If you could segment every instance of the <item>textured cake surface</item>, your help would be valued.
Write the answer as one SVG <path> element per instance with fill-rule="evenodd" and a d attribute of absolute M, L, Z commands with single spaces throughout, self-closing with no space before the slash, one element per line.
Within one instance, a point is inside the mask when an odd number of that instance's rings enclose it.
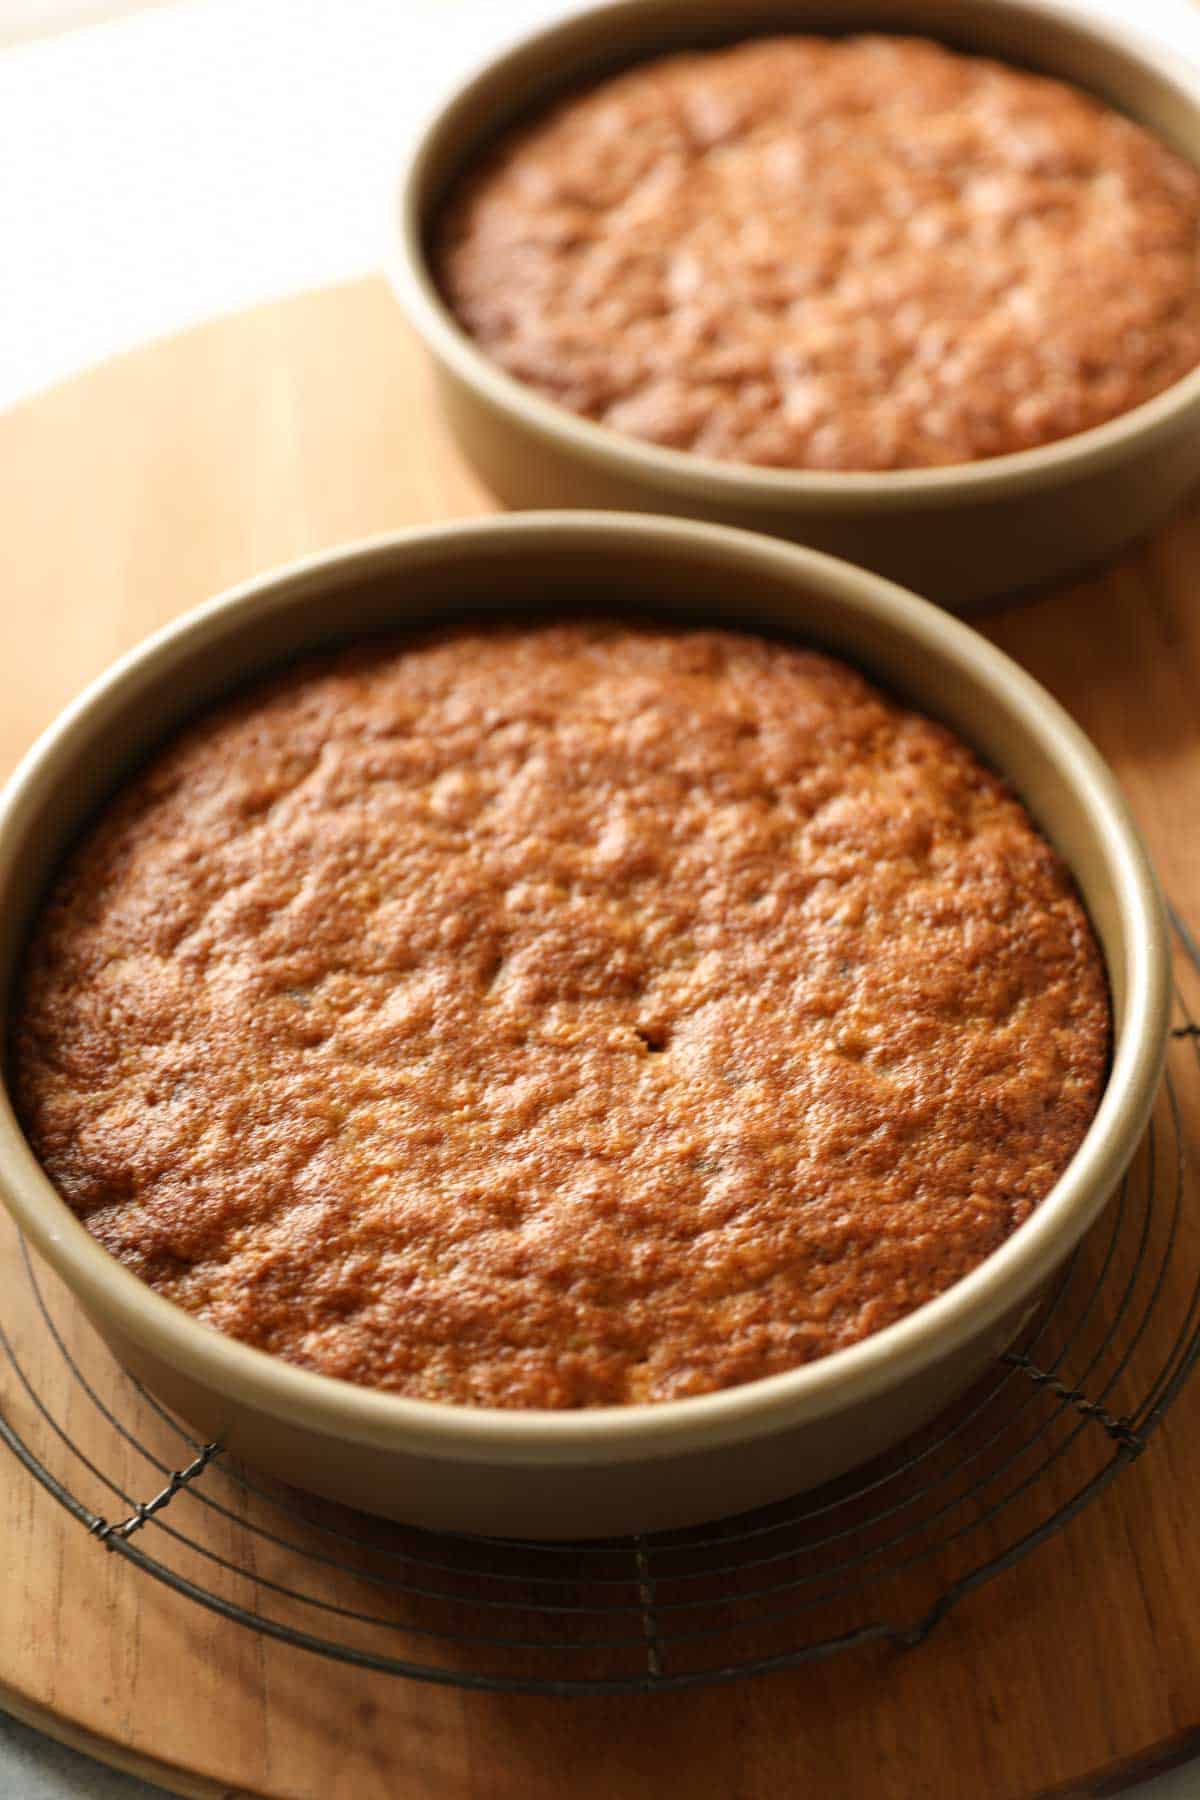
<path fill-rule="evenodd" d="M 917 39 L 777 37 L 649 62 L 573 96 L 505 138 L 452 194 L 435 238 L 434 265 L 444 295 L 466 330 L 511 374 L 586 417 L 659 445 L 766 466 L 865 471 L 962 463 L 1043 445 L 1112 419 L 1163 390 L 1200 363 L 1200 172 L 1141 127 L 1068 85 Z"/>
<path fill-rule="evenodd" d="M 60 871 L 32 935 L 11 1049 L 22 1120 L 50 1177 L 99 1242 L 155 1288 L 222 1330 L 308 1368 L 418 1398 L 505 1406 L 577 1407 L 693 1395 L 798 1366 L 890 1324 L 970 1271 L 1028 1217 L 1065 1168 L 1091 1120 L 1106 1076 L 1110 1013 L 1101 957 L 1067 871 L 1009 790 L 945 729 L 885 698 L 848 666 L 792 644 L 736 632 L 582 620 L 478 627 L 364 645 L 298 666 L 196 720 L 117 795 Z"/>

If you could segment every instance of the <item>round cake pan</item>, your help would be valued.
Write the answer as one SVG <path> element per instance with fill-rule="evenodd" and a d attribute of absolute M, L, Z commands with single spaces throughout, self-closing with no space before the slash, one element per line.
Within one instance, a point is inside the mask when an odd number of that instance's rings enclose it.
<path fill-rule="evenodd" d="M 870 1339 L 795 1371 L 681 1402 L 563 1412 L 486 1409 L 416 1402 L 309 1373 L 217 1333 L 154 1292 L 98 1246 L 55 1191 L 21 1133 L 6 1089 L 0 1093 L 0 1192 L 29 1241 L 64 1279 L 123 1364 L 206 1437 L 286 1480 L 355 1506 L 424 1525 L 482 1533 L 565 1538 L 670 1527 L 741 1510 L 814 1485 L 887 1448 L 947 1402 L 1011 1341 L 1046 1282 L 1099 1212 L 1125 1170 L 1145 1126 L 1161 1072 L 1170 1004 L 1163 908 L 1147 858 L 1111 774 L 1076 726 L 1036 683 L 965 624 L 877 577 L 809 550 L 725 528 L 638 515 L 546 513 L 420 529 L 317 557 L 243 586 L 160 631 L 89 688 L 31 749 L 0 800 L 0 993 L 6 1014 L 30 922 L 62 853 L 94 810 L 183 718 L 259 671 L 336 640 L 468 614 L 620 608 L 787 632 L 839 654 L 960 733 L 1009 778 L 1074 871 L 1102 945 L 1112 988 L 1115 1032 L 1111 1072 L 1095 1122 L 1058 1186 L 998 1252 L 948 1292 Z"/>
<path fill-rule="evenodd" d="M 448 100 L 421 136 L 400 182 L 390 264 L 394 290 L 433 358 L 440 398 L 457 441 L 488 485 L 509 506 L 642 508 L 767 531 L 855 560 L 959 611 L 1097 564 L 1157 524 L 1200 477 L 1200 370 L 1110 423 L 1042 448 L 949 467 L 880 473 L 834 473 L 765 469 L 652 446 L 575 415 L 504 372 L 459 327 L 438 293 L 427 256 L 430 234 L 450 185 L 507 125 L 583 82 L 655 54 L 777 31 L 914 33 L 1070 80 L 1139 120 L 1192 160 L 1200 163 L 1200 74 L 1123 31 L 1036 0 L 756 0 L 616 0 L 539 31 L 492 61 Z"/>

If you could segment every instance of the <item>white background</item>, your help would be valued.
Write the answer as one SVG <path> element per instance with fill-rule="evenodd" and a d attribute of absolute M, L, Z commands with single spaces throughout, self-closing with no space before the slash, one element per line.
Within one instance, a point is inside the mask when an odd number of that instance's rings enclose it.
<path fill-rule="evenodd" d="M 0 0 L 0 121 L 0 408 L 109 354 L 217 313 L 370 270 L 382 260 L 389 192 L 404 141 L 447 83 L 524 25 L 566 9 L 561 0 L 169 0 L 44 36 L 28 35 L 52 21 L 94 20 L 114 7 L 103 0 Z M 1136 19 L 1200 61 L 1200 9 L 1189 0 L 1092 0 L 1093 9 Z"/>

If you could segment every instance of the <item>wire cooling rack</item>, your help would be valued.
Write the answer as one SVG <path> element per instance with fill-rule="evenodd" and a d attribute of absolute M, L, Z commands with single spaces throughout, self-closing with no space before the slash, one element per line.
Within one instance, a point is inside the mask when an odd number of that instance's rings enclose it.
<path fill-rule="evenodd" d="M 199 1443 L 116 1363 L 67 1296 L 22 1247 L 18 1267 L 30 1291 L 8 1298 L 0 1312 L 0 1437 L 34 1479 L 96 1540 L 96 1554 L 122 1557 L 132 1580 L 147 1576 L 242 1627 L 325 1657 L 405 1677 L 480 1689 L 571 1694 L 668 1690 L 767 1671 L 876 1642 L 915 1647 L 959 1601 L 1060 1531 L 1143 1451 L 1200 1356 L 1200 1222 L 1191 1218 L 1185 1101 L 1200 1094 L 1200 1027 L 1180 998 L 1164 1089 L 1139 1156 L 1105 1216 L 1060 1273 L 1024 1335 L 961 1402 L 897 1451 L 833 1485 L 754 1514 L 683 1532 L 567 1545 L 442 1536 L 391 1525 L 306 1497 L 233 1464 L 216 1445 Z M 1174 924 L 1189 961 L 1200 971 L 1200 950 L 1178 918 Z M 4 1329 L 20 1311 L 22 1330 Z"/>

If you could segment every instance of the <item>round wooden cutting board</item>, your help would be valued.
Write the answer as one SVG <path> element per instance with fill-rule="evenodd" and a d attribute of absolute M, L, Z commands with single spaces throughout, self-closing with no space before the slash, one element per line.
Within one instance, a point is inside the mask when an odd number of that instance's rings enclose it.
<path fill-rule="evenodd" d="M 0 1503 L 7 1528 L 0 1594 L 0 1705 L 79 1746 L 185 1793 L 343 1800 L 636 1800 L 639 1796 L 1022 1800 L 1038 1794 L 1094 1794 L 1200 1745 L 1200 1540 L 1193 1501 L 1200 1488 L 1200 1383 L 1194 1384 L 1141 1458 L 1063 1533 L 964 1602 L 918 1650 L 870 1649 L 721 1689 L 617 1699 L 542 1700 L 425 1686 L 328 1662 L 194 1607 L 103 1548 L 0 1446 Z M 423 360 L 379 280 L 271 305 L 135 353 L 0 418 L 4 591 L 0 758 L 5 770 L 80 685 L 148 631 L 227 585 L 309 551 L 397 526 L 489 509 L 489 498 L 460 463 L 434 413 Z M 1194 509 L 1105 575 L 989 616 L 983 628 L 1063 699 L 1117 768 L 1179 910 L 1200 924 L 1200 511 Z M 0 1226 L 0 1322 L 45 1382 L 54 1382 L 10 1227 Z M 0 1409 L 17 1423 L 29 1400 L 0 1372 Z M 90 1340 L 57 1296 L 66 1338 L 84 1356 Z M 1200 1141 L 1200 1106 L 1187 1107 L 1186 1136 Z M 80 1412 L 73 1427 L 86 1447 L 89 1422 Z"/>

